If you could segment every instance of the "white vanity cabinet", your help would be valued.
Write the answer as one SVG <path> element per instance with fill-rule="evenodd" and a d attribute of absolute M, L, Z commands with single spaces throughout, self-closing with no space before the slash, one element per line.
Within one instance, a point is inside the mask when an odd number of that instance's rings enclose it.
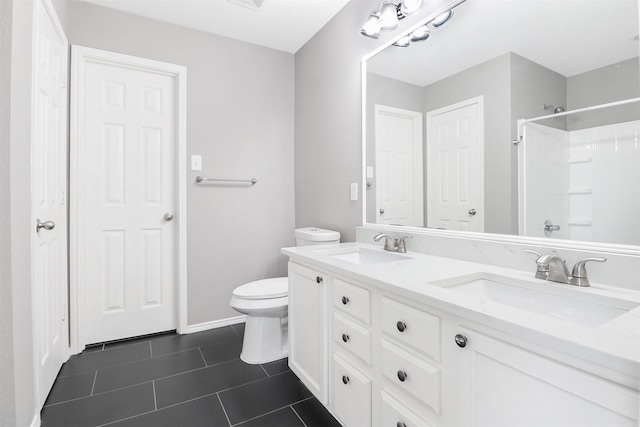
<path fill-rule="evenodd" d="M 331 305 L 329 305 L 331 329 L 330 350 L 332 354 L 332 361 L 329 380 L 331 392 L 330 399 L 332 412 L 341 423 L 346 426 L 370 427 L 372 422 L 372 362 L 371 291 L 360 285 L 346 280 L 340 277 L 333 277 L 330 290 Z"/>
<path fill-rule="evenodd" d="M 500 328 L 502 323 L 488 315 L 476 322 L 463 310 L 439 305 L 437 300 L 428 304 L 420 295 L 359 276 L 351 277 L 327 265 L 326 272 L 291 261 L 289 265 L 290 366 L 303 382 L 345 427 L 514 426 L 637 426 L 640 414 L 637 370 L 599 363 L 599 356 L 585 357 L 577 347 L 559 348 L 528 329 L 515 329 L 523 334 L 516 336 L 511 325 L 509 330 Z"/>
<path fill-rule="evenodd" d="M 465 347 L 458 348 L 459 408 L 459 424 L 467 426 L 539 426 L 543 425 L 574 426 L 637 426 L 639 412 L 638 391 L 623 386 L 551 359 L 538 353 L 501 340 L 486 334 L 462 327 L 454 342 Z"/>
<path fill-rule="evenodd" d="M 388 419 L 393 415 L 395 419 L 394 425 L 438 425 L 441 413 L 442 379 L 442 369 L 440 362 L 441 318 L 422 307 L 401 300 L 395 295 L 385 293 L 380 295 L 380 339 L 377 348 L 381 356 L 379 367 L 382 376 L 380 384 L 380 397 L 382 401 L 382 419 Z M 390 396 L 396 397 L 395 405 Z"/>
<path fill-rule="evenodd" d="M 328 276 L 326 272 L 307 267 L 293 262 L 289 262 L 289 304 L 288 308 L 289 324 L 289 365 L 291 369 L 322 404 L 328 405 L 327 372 L 328 355 L 327 340 L 327 290 Z"/>

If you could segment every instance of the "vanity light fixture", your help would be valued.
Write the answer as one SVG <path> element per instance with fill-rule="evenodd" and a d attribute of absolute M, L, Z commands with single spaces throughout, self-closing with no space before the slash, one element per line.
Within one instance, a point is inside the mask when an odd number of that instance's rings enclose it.
<path fill-rule="evenodd" d="M 433 28 L 437 28 L 443 25 L 449 21 L 452 18 L 453 14 L 453 10 L 451 9 L 439 15 L 429 23 Z"/>
<path fill-rule="evenodd" d="M 410 34 L 409 38 L 411 42 L 418 42 L 426 40 L 430 37 L 430 32 L 428 31 L 428 27 L 427 25 L 423 25 L 415 30 Z"/>
<path fill-rule="evenodd" d="M 400 5 L 393 3 L 394 0 L 384 0 L 381 4 L 380 11 L 380 17 L 378 23 L 380 29 L 385 30 L 392 30 L 396 29 L 399 24 L 399 17 L 398 13 Z"/>
<path fill-rule="evenodd" d="M 423 0 L 383 0 L 376 9 L 370 13 L 360 31 L 363 36 L 378 39 L 382 30 L 392 30 L 397 28 L 400 20 L 419 11 L 423 4 Z M 418 42 L 426 40 L 431 36 L 429 29 L 436 29 L 442 26 L 452 18 L 453 14 L 453 8 L 440 14 L 426 24 L 419 27 L 410 34 L 394 42 L 392 46 L 401 47 L 408 47 L 411 42 Z M 454 7 L 465 1 L 466 0 L 459 0 Z"/>
<path fill-rule="evenodd" d="M 410 44 L 410 35 L 406 35 L 408 36 L 403 37 L 394 43 L 393 42 L 393 46 L 400 47 L 408 47 Z"/>
<path fill-rule="evenodd" d="M 400 9 L 401 13 L 405 16 L 411 15 L 415 13 L 421 8 L 423 4 L 423 0 L 405 0 L 400 3 Z"/>
<path fill-rule="evenodd" d="M 398 27 L 399 20 L 418 11 L 422 5 L 423 0 L 383 0 L 379 5 L 376 10 L 372 11 L 367 18 L 364 25 L 359 33 L 365 36 L 377 39 L 381 30 L 392 30 Z"/>
<path fill-rule="evenodd" d="M 379 23 L 380 16 L 378 10 L 373 10 L 370 14 L 360 32 L 364 36 L 372 38 L 377 39 L 379 38 L 381 29 Z"/>

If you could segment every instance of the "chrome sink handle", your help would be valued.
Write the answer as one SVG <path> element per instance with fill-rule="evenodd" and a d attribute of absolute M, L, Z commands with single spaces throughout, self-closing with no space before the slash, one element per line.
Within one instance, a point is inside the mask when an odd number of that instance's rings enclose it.
<path fill-rule="evenodd" d="M 401 253 L 406 253 L 406 250 L 405 239 L 412 238 L 412 236 L 410 235 L 404 235 L 399 237 L 396 241 L 396 252 Z"/>
<path fill-rule="evenodd" d="M 587 275 L 586 268 L 585 264 L 590 261 L 599 262 L 604 262 L 608 259 L 599 257 L 594 257 L 590 258 L 585 258 L 577 261 L 573 268 L 569 284 L 582 287 L 589 287 L 590 285 Z"/>
<path fill-rule="evenodd" d="M 548 276 L 549 268 L 548 264 L 541 264 L 538 262 L 543 255 L 537 251 L 526 249 L 523 250 L 524 253 L 529 253 L 533 254 L 537 256 L 536 263 L 537 268 L 536 270 L 535 277 L 539 279 L 546 280 Z"/>

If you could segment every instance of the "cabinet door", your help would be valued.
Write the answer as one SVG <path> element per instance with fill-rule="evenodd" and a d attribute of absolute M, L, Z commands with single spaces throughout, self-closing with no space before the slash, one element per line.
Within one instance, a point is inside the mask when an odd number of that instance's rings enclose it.
<path fill-rule="evenodd" d="M 371 403 L 371 380 L 339 355 L 334 354 L 332 384 L 333 408 L 336 415 L 345 427 L 371 427 L 371 412 L 372 408 Z"/>
<path fill-rule="evenodd" d="M 290 348 L 289 365 L 292 370 L 321 403 L 326 405 L 328 401 L 327 383 L 328 367 L 327 355 L 328 351 L 327 339 L 326 298 L 327 293 L 326 288 L 327 274 L 290 262 L 289 267 L 289 344 Z"/>
<path fill-rule="evenodd" d="M 544 425 L 571 426 L 637 426 L 638 408 L 638 392 L 613 383 L 524 349 L 467 329 L 461 329 L 460 334 L 466 338 L 466 346 L 459 348 L 460 402 L 460 425 L 475 426 L 540 426 Z"/>

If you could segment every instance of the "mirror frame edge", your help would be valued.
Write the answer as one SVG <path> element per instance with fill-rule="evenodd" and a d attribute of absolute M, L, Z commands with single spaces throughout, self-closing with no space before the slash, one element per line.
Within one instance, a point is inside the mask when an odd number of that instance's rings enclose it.
<path fill-rule="evenodd" d="M 640 257 L 640 246 L 625 245 L 560 239 L 554 240 L 527 236 L 447 230 L 442 230 L 419 227 L 386 225 L 367 222 L 367 178 L 366 174 L 367 162 L 366 150 L 367 146 L 367 106 L 366 102 L 367 74 L 367 61 L 419 27 L 427 23 L 440 14 L 459 5 L 468 0 L 453 0 L 410 27 L 399 33 L 366 55 L 361 60 L 361 110 L 362 118 L 361 122 L 362 152 L 362 183 L 361 187 L 362 201 L 362 227 L 368 229 L 392 232 L 403 232 L 425 236 L 430 236 L 510 244 L 515 244 L 540 247 L 550 247 L 561 250 L 577 250 Z"/>

